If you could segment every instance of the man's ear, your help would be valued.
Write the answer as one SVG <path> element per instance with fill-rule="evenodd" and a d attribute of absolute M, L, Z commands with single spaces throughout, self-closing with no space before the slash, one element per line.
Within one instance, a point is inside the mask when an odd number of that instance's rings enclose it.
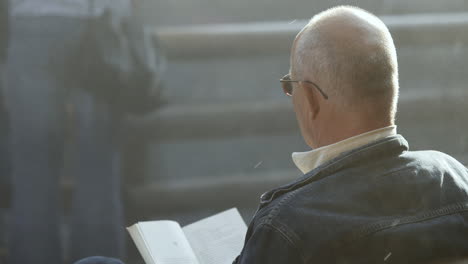
<path fill-rule="evenodd" d="M 315 120 L 320 112 L 320 101 L 318 97 L 318 93 L 316 91 L 315 87 L 314 87 L 310 84 L 305 82 L 301 82 L 300 85 L 302 86 L 301 89 L 303 89 L 306 100 L 309 116 L 312 120 Z"/>

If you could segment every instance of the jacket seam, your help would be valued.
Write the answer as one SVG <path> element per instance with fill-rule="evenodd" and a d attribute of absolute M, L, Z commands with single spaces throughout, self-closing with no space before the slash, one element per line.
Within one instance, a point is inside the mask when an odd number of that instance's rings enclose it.
<path fill-rule="evenodd" d="M 366 226 L 355 232 L 355 235 L 346 243 L 352 242 L 364 237 L 369 236 L 378 232 L 396 227 L 425 221 L 448 215 L 450 215 L 466 211 L 468 211 L 468 202 L 462 202 L 453 204 L 440 208 L 415 215 L 398 218 L 394 218 L 377 222 Z"/>
<path fill-rule="evenodd" d="M 259 225 L 258 227 L 261 228 L 262 226 L 270 228 L 275 231 L 279 233 L 288 244 L 290 244 L 290 246 L 298 251 L 301 259 L 303 264 L 304 262 L 305 264 L 305 257 L 301 249 L 298 247 L 296 245 L 288 235 L 282 230 L 274 226 L 272 222 L 267 220 Z"/>
<path fill-rule="evenodd" d="M 293 190 L 286 194 L 286 196 L 281 199 L 271 210 L 267 216 L 265 220 L 260 223 L 260 225 L 262 224 L 270 226 L 282 234 L 291 244 L 293 246 L 297 249 L 301 256 L 301 258 L 304 264 L 306 261 L 305 254 L 299 249 L 288 235 L 287 235 L 285 230 L 281 230 L 281 229 L 273 225 L 273 218 L 275 218 L 278 214 L 280 210 L 280 207 L 283 205 L 294 196 L 298 193 L 298 192 L 303 186 L 299 188 L 294 190 Z M 293 234 L 296 236 L 298 235 Z"/>
<path fill-rule="evenodd" d="M 279 211 L 279 207 L 281 206 L 295 194 L 299 189 L 295 189 L 297 190 L 293 190 L 287 193 L 285 197 L 284 197 L 272 208 L 267 217 L 268 220 L 272 220 L 275 216 L 276 217 Z"/>

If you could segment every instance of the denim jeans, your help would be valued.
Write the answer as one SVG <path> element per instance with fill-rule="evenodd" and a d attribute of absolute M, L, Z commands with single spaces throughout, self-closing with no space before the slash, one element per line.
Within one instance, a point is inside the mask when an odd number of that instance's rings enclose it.
<path fill-rule="evenodd" d="M 12 207 L 10 229 L 10 264 L 37 264 L 62 263 L 63 244 L 71 244 L 70 257 L 74 260 L 93 255 L 104 255 L 121 257 L 124 246 L 124 234 L 122 206 L 120 201 L 121 183 L 118 168 L 118 149 L 113 132 L 118 124 L 109 107 L 104 104 L 96 102 L 92 96 L 82 91 L 66 87 L 59 80 L 51 65 L 65 66 L 60 64 L 60 59 L 67 55 L 71 43 L 78 42 L 82 25 L 79 19 L 59 17 L 12 17 L 8 70 L 9 85 L 6 90 L 5 97 L 11 121 L 11 144 L 13 176 Z M 73 194 L 69 224 L 71 242 L 63 243 L 60 231 L 62 223 L 62 204 L 60 182 L 63 169 L 64 142 L 66 124 L 72 120 L 74 129 L 73 169 L 67 173 L 73 175 Z M 67 99 L 70 99 L 73 110 L 67 116 L 65 108 Z"/>

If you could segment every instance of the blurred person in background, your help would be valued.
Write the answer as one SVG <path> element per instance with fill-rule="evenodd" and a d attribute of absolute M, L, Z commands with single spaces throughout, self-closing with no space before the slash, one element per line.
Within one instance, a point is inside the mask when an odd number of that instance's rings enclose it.
<path fill-rule="evenodd" d="M 139 91 L 149 92 L 149 86 L 155 87 L 154 83 L 135 85 L 136 80 L 147 80 L 152 77 L 128 75 L 143 68 L 141 60 L 133 59 L 135 50 L 129 51 L 129 47 L 120 45 L 124 42 L 102 38 L 97 40 L 92 38 L 103 36 L 123 38 L 124 33 L 119 34 L 112 26 L 105 27 L 103 32 L 95 31 L 93 27 L 100 21 L 108 22 L 105 13 L 111 12 L 112 23 L 133 15 L 132 4 L 126 0 L 17 0 L 12 2 L 13 10 L 11 29 L 12 33 L 9 66 L 9 84 L 6 95 L 7 106 L 11 116 L 11 130 L 13 165 L 13 204 L 9 234 L 10 238 L 9 260 L 11 264 L 29 264 L 62 263 L 64 246 L 69 246 L 67 260 L 72 261 L 91 255 L 104 255 L 122 258 L 124 254 L 124 220 L 121 196 L 120 157 L 118 131 L 124 114 L 143 114 L 154 109 L 151 98 L 157 98 L 157 94 L 142 96 L 148 102 L 139 104 L 138 97 L 133 94 Z M 65 172 L 74 176 L 70 217 L 62 220 L 60 183 L 62 173 L 66 128 L 67 124 L 72 127 L 71 170 Z M 62 241 L 63 233 L 61 227 L 63 222 L 68 222 L 70 241 Z M 83 67 L 98 61 L 102 67 L 83 72 Z M 130 57 L 133 65 L 121 63 Z"/>

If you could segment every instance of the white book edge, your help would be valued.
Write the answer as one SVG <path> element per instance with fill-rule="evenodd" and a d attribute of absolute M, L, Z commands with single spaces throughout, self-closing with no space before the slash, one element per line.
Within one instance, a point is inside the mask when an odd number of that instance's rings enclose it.
<path fill-rule="evenodd" d="M 140 226 L 139 227 L 140 222 L 137 222 L 137 223 L 129 227 L 127 227 L 127 230 L 130 234 L 136 246 L 143 258 L 146 264 L 157 264 L 155 263 L 155 259 L 154 257 L 149 250 L 149 246 L 145 238 L 145 237 L 141 231 Z"/>

